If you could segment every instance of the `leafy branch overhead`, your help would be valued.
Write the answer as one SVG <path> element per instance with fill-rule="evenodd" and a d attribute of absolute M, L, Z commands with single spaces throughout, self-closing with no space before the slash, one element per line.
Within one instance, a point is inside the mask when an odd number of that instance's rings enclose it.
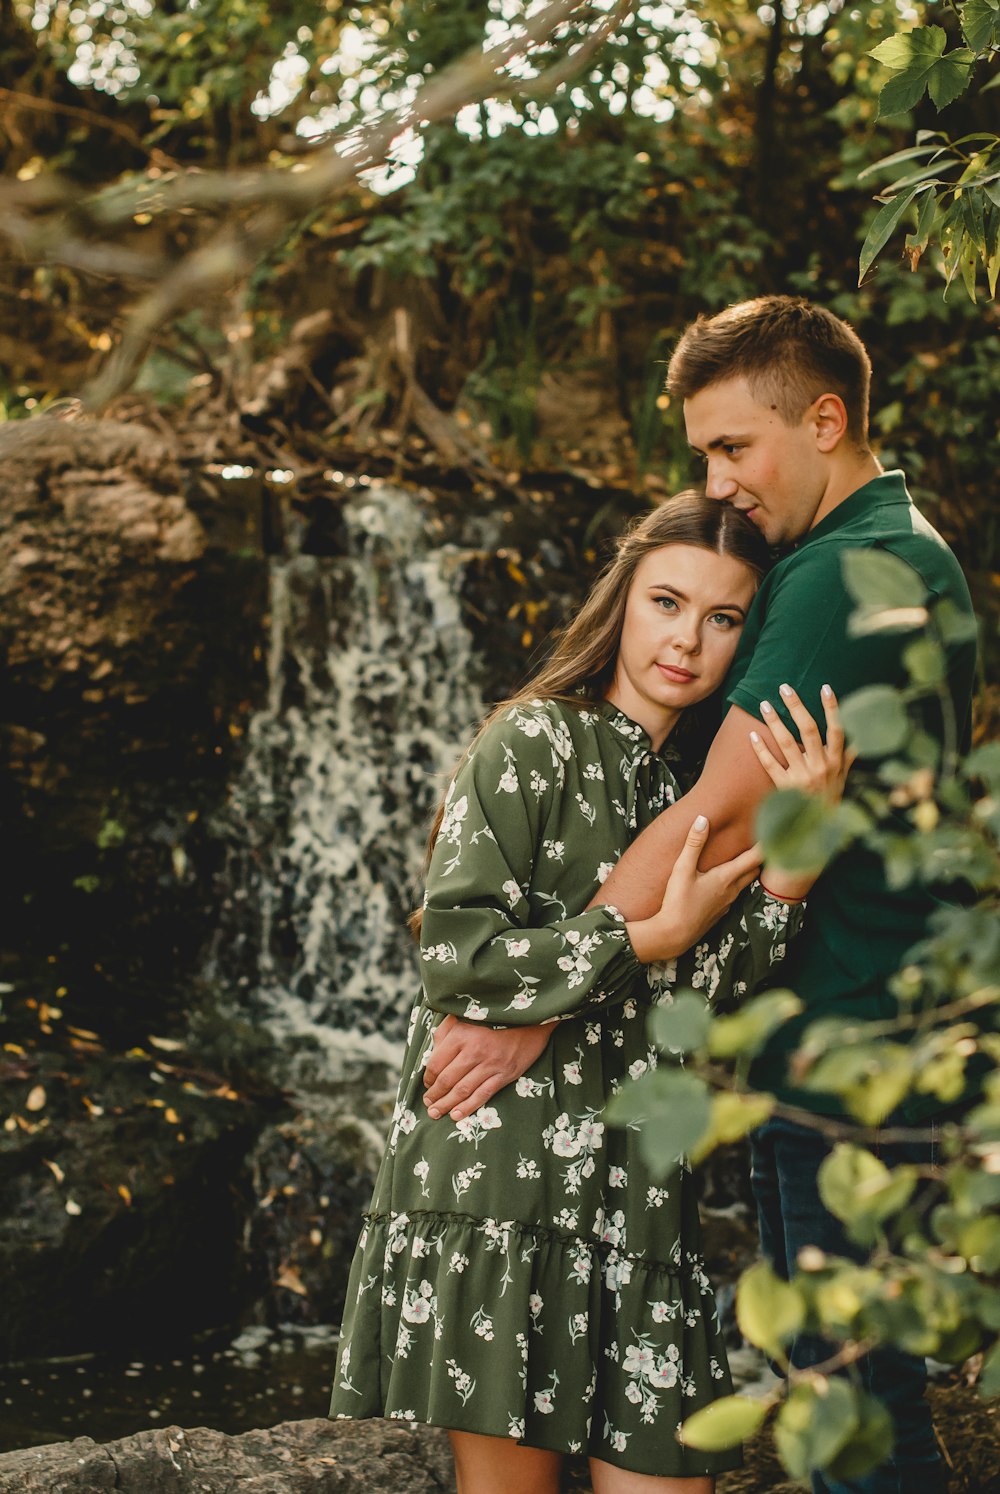
<path fill-rule="evenodd" d="M 913 271 L 932 243 L 940 247 L 946 291 L 958 274 L 974 302 L 980 266 L 985 273 L 989 296 L 994 298 L 1000 271 L 1000 136 L 987 130 L 954 138 L 940 131 L 918 130 L 914 147 L 895 152 L 857 175 L 860 182 L 888 170 L 903 172 L 878 194 L 882 206 L 870 226 L 858 263 L 861 282 L 905 221 L 914 224 L 905 241 L 905 252 Z M 926 97 L 939 112 L 967 92 L 975 71 L 988 67 L 1000 51 L 1000 0 L 968 0 L 957 7 L 965 45 L 951 47 L 943 26 L 921 26 L 883 40 L 869 54 L 891 73 L 879 92 L 877 118 L 906 115 L 919 108 Z M 1000 77 L 995 71 L 979 92 L 997 87 Z"/>

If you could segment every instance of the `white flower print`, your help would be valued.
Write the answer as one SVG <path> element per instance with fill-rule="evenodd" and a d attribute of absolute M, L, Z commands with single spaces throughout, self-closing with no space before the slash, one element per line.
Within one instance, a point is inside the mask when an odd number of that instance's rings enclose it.
<path fill-rule="evenodd" d="M 548 782 L 536 769 L 532 769 L 529 780 L 530 786 L 536 797 L 540 797 L 544 793 L 548 786 Z"/>
<path fill-rule="evenodd" d="M 543 841 L 543 848 L 548 858 L 562 863 L 565 853 L 565 843 L 560 840 L 547 839 Z"/>
<path fill-rule="evenodd" d="M 542 1175 L 537 1162 L 532 1159 L 525 1158 L 523 1155 L 519 1155 L 516 1171 L 517 1177 L 523 1179 L 539 1179 Z"/>
<path fill-rule="evenodd" d="M 637 1060 L 629 1065 L 628 1073 L 633 1080 L 638 1078 L 648 1070 L 648 1063 L 643 1060 Z"/>
<path fill-rule="evenodd" d="M 501 889 L 508 902 L 509 909 L 513 909 L 523 896 L 521 888 L 517 881 L 513 879 L 508 879 L 504 881 Z"/>
<path fill-rule="evenodd" d="M 433 1288 L 430 1282 L 423 1280 L 418 1289 L 410 1289 L 405 1292 L 400 1311 L 405 1322 L 417 1325 L 425 1323 L 436 1309 L 436 1299 L 433 1294 Z"/>
<path fill-rule="evenodd" d="M 563 1065 L 563 1076 L 566 1083 L 573 1085 L 580 1085 L 583 1081 L 583 1076 L 580 1061 L 574 1061 Z"/>
<path fill-rule="evenodd" d="M 602 886 L 613 869 L 615 863 L 606 861 L 602 861 L 599 865 L 597 871 L 597 880 Z"/>
<path fill-rule="evenodd" d="M 627 1171 L 624 1167 L 615 1165 L 609 1168 L 608 1179 L 609 1187 L 614 1188 L 626 1188 L 628 1180 Z"/>
<path fill-rule="evenodd" d="M 647 1188 L 646 1199 L 646 1208 L 660 1208 L 670 1195 L 668 1189 L 656 1187 L 651 1185 Z"/>
<path fill-rule="evenodd" d="M 413 1421 L 416 1419 L 414 1410 L 410 1409 L 408 1410 L 391 1410 L 388 1414 L 389 1419 Z"/>
<path fill-rule="evenodd" d="M 493 1320 L 485 1311 L 483 1307 L 478 1307 L 470 1320 L 470 1324 L 476 1335 L 489 1342 L 495 1338 Z"/>
<path fill-rule="evenodd" d="M 448 1269 L 448 1274 L 462 1274 L 469 1264 L 469 1256 L 458 1252 L 454 1252 L 451 1257 L 449 1262 Z"/>
<path fill-rule="evenodd" d="M 537 1293 L 531 1293 L 528 1300 L 529 1308 L 532 1318 L 536 1321 L 543 1308 L 543 1298 Z"/>
<path fill-rule="evenodd" d="M 584 769 L 584 778 L 589 781 L 605 781 L 605 777 L 603 769 L 600 764 L 591 763 L 586 765 Z"/>
<path fill-rule="evenodd" d="M 682 1308 L 680 1301 L 672 1302 L 661 1300 L 650 1304 L 652 1320 L 656 1324 L 675 1320 Z"/>
<path fill-rule="evenodd" d="M 458 1172 L 452 1179 L 452 1186 L 457 1202 L 481 1176 L 485 1169 L 483 1162 L 475 1162 L 469 1167 Z"/>
<path fill-rule="evenodd" d="M 577 792 L 575 796 L 576 801 L 583 816 L 589 825 L 593 826 L 597 817 L 597 810 L 584 796 L 581 792 Z"/>
<path fill-rule="evenodd" d="M 454 1384 L 455 1389 L 463 1403 L 465 1405 L 475 1390 L 476 1383 L 475 1379 L 460 1367 L 455 1359 L 447 1359 L 447 1371 Z"/>
<path fill-rule="evenodd" d="M 525 1434 L 525 1423 L 524 1418 L 519 1418 L 512 1415 L 508 1414 L 508 1436 L 514 1439 L 519 1440 L 523 1438 Z"/>
<path fill-rule="evenodd" d="M 425 1187 L 430 1170 L 430 1164 L 424 1156 L 412 1168 L 413 1173 L 418 1179 L 421 1185 L 421 1197 L 430 1197 L 429 1190 Z"/>
<path fill-rule="evenodd" d="M 495 1107 L 489 1106 L 482 1106 L 471 1115 L 458 1120 L 455 1124 L 455 1129 L 450 1134 L 464 1141 L 472 1141 L 477 1149 L 485 1134 L 502 1126 L 502 1121 Z"/>
<path fill-rule="evenodd" d="M 523 957 L 529 954 L 531 950 L 531 942 L 528 938 L 514 939 L 507 939 L 503 940 L 507 953 L 508 957 L 514 959 Z"/>
<path fill-rule="evenodd" d="M 485 1007 L 475 998 L 469 997 L 466 1000 L 466 1006 L 463 1014 L 465 1019 L 469 1021 L 482 1021 L 489 1017 L 489 1009 Z"/>

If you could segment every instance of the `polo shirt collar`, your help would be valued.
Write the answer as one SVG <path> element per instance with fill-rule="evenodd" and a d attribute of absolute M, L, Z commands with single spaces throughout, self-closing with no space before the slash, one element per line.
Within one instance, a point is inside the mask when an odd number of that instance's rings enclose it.
<path fill-rule="evenodd" d="M 824 537 L 866 516 L 877 509 L 889 506 L 910 505 L 911 500 L 906 488 L 904 473 L 898 469 L 883 473 L 871 480 L 838 505 L 822 520 L 804 535 L 795 547 L 797 549 L 816 539 Z"/>

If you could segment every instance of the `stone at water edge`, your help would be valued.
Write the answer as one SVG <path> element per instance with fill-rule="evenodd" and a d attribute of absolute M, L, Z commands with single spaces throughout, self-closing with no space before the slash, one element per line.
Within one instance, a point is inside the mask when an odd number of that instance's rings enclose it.
<path fill-rule="evenodd" d="M 92 1494 L 109 1489 L 124 1494 L 229 1494 L 237 1487 L 246 1494 L 454 1494 L 455 1482 L 445 1431 L 389 1421 L 335 1422 L 316 1418 L 231 1436 L 206 1428 L 157 1428 L 100 1446 L 87 1438 L 0 1454 L 0 1494 Z"/>

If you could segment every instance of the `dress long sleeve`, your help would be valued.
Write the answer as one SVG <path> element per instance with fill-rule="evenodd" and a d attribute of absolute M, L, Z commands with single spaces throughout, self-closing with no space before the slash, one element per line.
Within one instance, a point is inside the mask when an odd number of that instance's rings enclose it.
<path fill-rule="evenodd" d="M 568 759 L 574 752 L 573 738 L 561 714 L 542 705 L 513 708 L 487 729 L 461 767 L 448 793 L 444 817 L 429 868 L 421 934 L 422 970 L 426 1003 L 435 1011 L 500 1026 L 548 1022 L 626 997 L 641 969 L 618 911 L 607 905 L 571 914 L 555 895 L 533 889 L 533 871 L 538 857 L 567 856 L 566 840 L 547 835 L 553 805 L 561 808 Z M 575 796 L 580 838 L 585 838 L 593 809 L 585 788 L 593 782 L 595 803 L 608 798 L 601 764 L 596 761 Z M 567 834 L 560 820 L 556 836 Z"/>
<path fill-rule="evenodd" d="M 727 1004 L 749 995 L 765 980 L 772 966 L 784 958 L 787 943 L 797 932 L 803 922 L 805 903 L 787 904 L 767 893 L 759 881 L 754 881 L 698 944 L 670 964 L 653 967 L 652 983 L 662 998 L 667 989 L 695 989 L 716 1005 Z"/>

